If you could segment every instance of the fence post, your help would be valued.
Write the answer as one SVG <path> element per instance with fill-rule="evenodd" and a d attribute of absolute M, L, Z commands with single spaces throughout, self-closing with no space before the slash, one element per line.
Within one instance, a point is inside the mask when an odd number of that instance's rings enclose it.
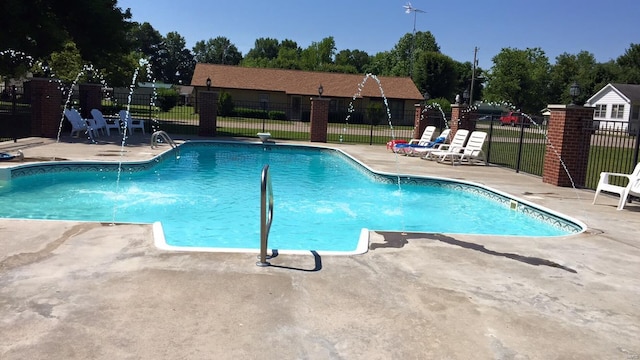
<path fill-rule="evenodd" d="M 415 109 L 414 114 L 414 124 L 413 139 L 420 139 L 425 128 L 427 127 L 429 119 L 428 114 L 428 110 L 423 114 L 423 110 L 424 108 L 422 104 L 418 103 L 414 105 Z"/>
<path fill-rule="evenodd" d="M 52 138 L 57 138 L 60 123 L 62 115 L 62 94 L 57 84 L 53 79 L 43 78 L 32 78 L 29 83 L 30 99 L 32 106 L 32 118 L 31 135 Z"/>
<path fill-rule="evenodd" d="M 216 92 L 210 91 L 198 91 L 199 119 L 199 125 L 198 136 L 217 136 L 217 104 L 218 96 Z"/>
<path fill-rule="evenodd" d="M 450 127 L 452 136 L 456 133 L 458 129 L 465 129 L 471 132 L 475 130 L 475 111 L 471 111 L 467 104 L 451 104 L 451 110 L 452 110 Z"/>
<path fill-rule="evenodd" d="M 315 97 L 311 99 L 310 129 L 310 142 L 327 142 L 327 137 L 328 119 L 330 98 Z"/>
<path fill-rule="evenodd" d="M 96 84 L 83 83 L 79 85 L 79 89 L 80 113 L 83 118 L 90 118 L 92 117 L 90 112 L 93 108 L 102 111 L 102 85 Z"/>
<path fill-rule="evenodd" d="M 545 153 L 543 171 L 543 182 L 562 187 L 585 187 L 591 137 L 594 108 L 574 105 L 549 105 L 550 115 L 548 129 L 548 142 Z"/>

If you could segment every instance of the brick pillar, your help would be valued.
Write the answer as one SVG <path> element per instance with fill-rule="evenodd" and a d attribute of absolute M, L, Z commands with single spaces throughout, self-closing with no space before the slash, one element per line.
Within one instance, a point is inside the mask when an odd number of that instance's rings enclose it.
<path fill-rule="evenodd" d="M 573 185 L 584 188 L 586 177 L 591 135 L 591 130 L 594 108 L 571 105 L 549 105 L 550 114 L 548 130 L 548 142 L 545 153 L 543 171 L 543 182 L 563 187 L 569 187 Z M 566 167 L 566 172 L 563 163 Z"/>
<path fill-rule="evenodd" d="M 102 110 L 102 85 L 98 84 L 90 84 L 79 84 L 79 90 L 80 112 L 83 118 L 92 118 L 90 111 L 94 109 Z"/>
<path fill-rule="evenodd" d="M 427 111 L 423 111 L 424 107 L 423 105 L 418 103 L 413 106 L 415 106 L 414 117 L 414 126 L 413 139 L 420 139 L 425 128 L 427 127 L 429 118 L 428 117 Z"/>
<path fill-rule="evenodd" d="M 217 132 L 217 104 L 218 96 L 216 92 L 210 91 L 199 91 L 198 94 L 199 118 L 199 127 L 198 136 L 216 136 Z"/>
<path fill-rule="evenodd" d="M 315 98 L 311 98 L 310 130 L 310 142 L 327 142 L 327 133 L 330 98 L 325 98 L 317 97 Z"/>
<path fill-rule="evenodd" d="M 57 138 L 62 116 L 62 94 L 56 82 L 53 82 L 52 79 L 40 78 L 34 78 L 29 81 L 29 86 L 31 106 L 31 135 L 52 138 Z"/>

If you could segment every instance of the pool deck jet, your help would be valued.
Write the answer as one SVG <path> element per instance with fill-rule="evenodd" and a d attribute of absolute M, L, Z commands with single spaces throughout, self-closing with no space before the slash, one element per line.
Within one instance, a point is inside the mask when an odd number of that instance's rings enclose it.
<path fill-rule="evenodd" d="M 384 232 L 372 232 L 368 253 L 351 256 L 293 255 L 281 254 L 270 260 L 272 267 L 256 267 L 256 253 L 207 253 L 162 251 L 154 247 L 152 225 L 0 219 L 0 359 L 491 359 L 640 359 L 640 203 L 634 202 L 617 212 L 615 196 L 603 196 L 592 206 L 593 191 L 551 186 L 537 177 L 494 166 L 453 166 L 392 154 L 382 146 L 328 144 L 343 150 L 378 171 L 452 178 L 482 184 L 584 222 L 589 228 L 579 235 L 545 238 Z M 38 137 L 0 144 L 0 152 L 22 151 L 26 162 L 51 160 L 143 161 L 169 149 L 167 145 L 151 150 L 148 137 L 133 135 L 123 149 L 118 138 L 90 144 L 84 140 L 64 137 L 58 142 Z M 404 209 L 429 215 L 439 207 L 428 203 L 422 208 Z M 0 167 L 15 166 L 21 163 L 7 160 Z"/>

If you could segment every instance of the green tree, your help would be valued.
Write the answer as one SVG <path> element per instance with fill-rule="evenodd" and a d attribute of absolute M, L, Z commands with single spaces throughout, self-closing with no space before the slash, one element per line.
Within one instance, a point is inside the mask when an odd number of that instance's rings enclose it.
<path fill-rule="evenodd" d="M 335 59 L 335 64 L 339 66 L 352 66 L 355 70 L 356 73 L 364 73 L 366 68 L 370 61 L 370 56 L 366 52 L 359 50 L 342 50 L 336 54 Z"/>
<path fill-rule="evenodd" d="M 253 48 L 246 54 L 245 59 L 263 59 L 272 60 L 278 57 L 279 50 L 280 48 L 280 44 L 278 40 L 273 38 L 258 38 L 255 42 Z"/>
<path fill-rule="evenodd" d="M 521 50 L 510 48 L 505 48 L 492 59 L 494 64 L 488 77 L 489 82 L 485 92 L 485 98 L 491 101 L 505 101 L 528 113 L 536 113 L 548 104 L 548 92 L 550 65 L 545 53 L 539 48 Z"/>
<path fill-rule="evenodd" d="M 422 52 L 440 52 L 440 48 L 431 32 L 423 32 L 419 31 L 414 34 L 410 33 L 405 34 L 398 42 L 390 52 L 390 55 L 392 59 L 392 68 L 386 71 L 389 75 L 400 76 L 408 76 L 413 74 L 412 66 L 415 66 L 417 59 Z"/>
<path fill-rule="evenodd" d="M 335 42 L 333 37 L 328 37 L 318 42 L 314 42 L 306 49 L 302 50 L 300 60 L 302 69 L 314 71 L 319 70 L 324 67 L 325 69 L 327 64 L 333 64 L 333 59 L 336 51 Z"/>
<path fill-rule="evenodd" d="M 195 60 L 200 63 L 222 64 L 233 65 L 238 65 L 242 59 L 242 55 L 234 44 L 232 44 L 228 38 L 221 36 L 210 39 L 206 42 L 202 40 L 197 42 L 193 48 L 193 52 Z"/>
<path fill-rule="evenodd" d="M 446 98 L 450 99 L 454 98 L 456 93 L 459 89 L 458 84 L 458 72 L 456 62 L 451 58 L 443 54 L 436 52 L 431 52 L 421 51 L 416 60 L 415 72 L 413 75 L 414 82 L 422 94 L 427 91 L 432 98 Z"/>
<path fill-rule="evenodd" d="M 85 64 L 92 64 L 98 68 L 110 66 L 114 58 L 126 55 L 130 50 L 130 42 L 126 39 L 131 23 L 127 21 L 131 16 L 130 9 L 124 11 L 118 7 L 116 0 L 68 0 L 64 1 L 44 0 L 3 0 L 0 4 L 0 23 L 3 29 L 0 33 L 0 43 L 3 49 L 12 49 L 28 55 L 37 60 L 48 59 L 53 52 L 63 50 L 65 44 L 71 41 L 75 44 Z M 3 56 L 0 60 L 0 70 L 2 74 L 14 76 L 17 66 Z"/>
<path fill-rule="evenodd" d="M 620 68 L 620 75 L 619 82 L 623 83 L 636 84 L 640 84 L 640 44 L 634 44 L 632 43 L 628 49 L 626 49 L 625 53 L 616 59 L 616 63 Z"/>
<path fill-rule="evenodd" d="M 564 53 L 556 57 L 556 63 L 551 67 L 549 87 L 549 98 L 550 102 L 566 104 L 570 103 L 572 99 L 569 93 L 569 89 L 573 82 L 577 82 L 581 89 L 581 94 L 577 101 L 582 103 L 589 97 L 598 90 L 596 87 L 596 67 L 597 63 L 593 54 L 586 51 L 582 51 L 576 55 Z"/>

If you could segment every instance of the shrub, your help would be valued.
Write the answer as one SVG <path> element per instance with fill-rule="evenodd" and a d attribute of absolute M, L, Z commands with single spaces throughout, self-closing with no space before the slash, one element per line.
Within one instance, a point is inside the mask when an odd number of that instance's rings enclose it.
<path fill-rule="evenodd" d="M 156 102 L 161 111 L 166 112 L 170 110 L 178 104 L 179 98 L 179 94 L 177 90 L 173 89 L 158 88 L 157 91 L 157 98 Z"/>
<path fill-rule="evenodd" d="M 268 114 L 268 118 L 272 120 L 287 120 L 286 115 L 287 114 L 283 111 L 277 111 L 273 110 L 275 111 L 269 111 Z"/>
<path fill-rule="evenodd" d="M 218 115 L 223 116 L 231 116 L 234 112 L 234 108 L 235 106 L 231 94 L 227 92 L 222 91 L 218 100 Z"/>

